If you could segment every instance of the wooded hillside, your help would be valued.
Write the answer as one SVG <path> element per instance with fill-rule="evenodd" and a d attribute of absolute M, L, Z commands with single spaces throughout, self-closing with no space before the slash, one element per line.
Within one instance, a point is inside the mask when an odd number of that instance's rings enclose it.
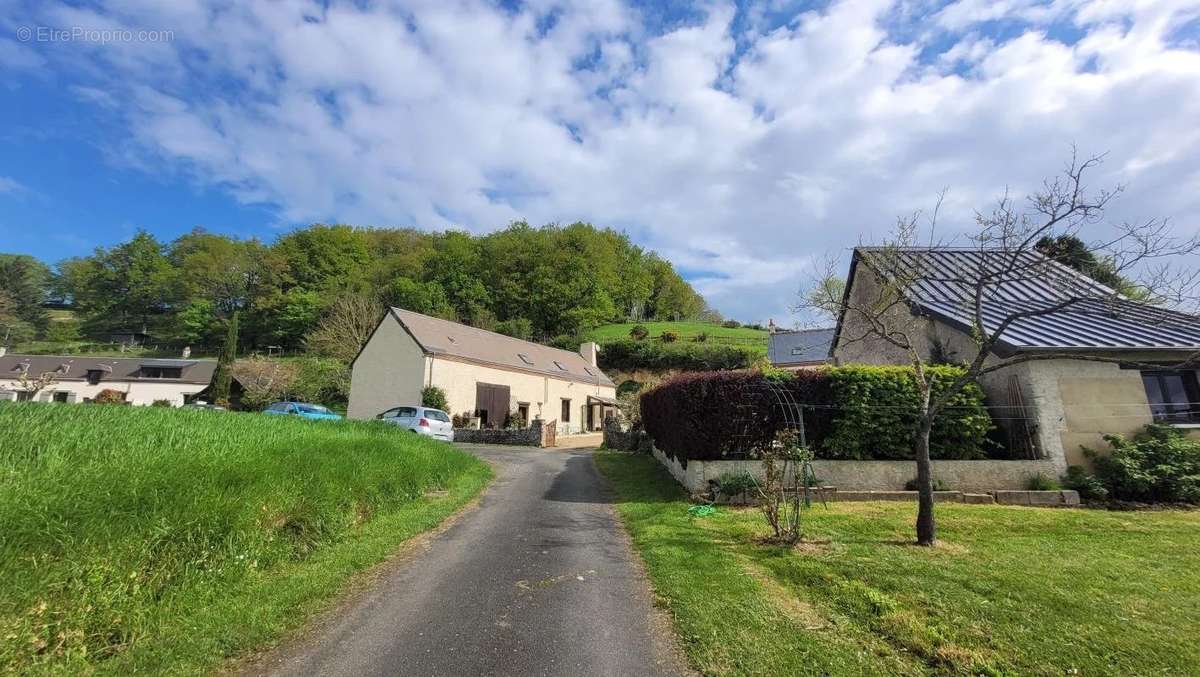
<path fill-rule="evenodd" d="M 428 233 L 412 229 L 378 229 L 319 224 L 289 232 L 270 244 L 254 239 L 242 240 L 197 229 L 171 242 L 162 242 L 146 231 L 110 248 L 99 248 L 91 255 L 57 262 L 54 270 L 28 256 L 0 255 L 0 341 L 7 331 L 10 344 L 37 338 L 65 341 L 142 330 L 160 340 L 211 349 L 220 343 L 229 315 L 240 310 L 242 348 L 277 346 L 289 351 L 306 348 L 306 339 L 331 315 L 360 307 L 376 308 L 389 304 L 541 342 L 578 334 L 604 323 L 629 320 L 675 320 L 717 316 L 667 261 L 633 244 L 625 234 L 581 223 L 536 228 L 521 222 L 481 237 L 458 231 Z M 54 299 L 74 309 L 79 322 L 49 322 L 40 301 Z"/>

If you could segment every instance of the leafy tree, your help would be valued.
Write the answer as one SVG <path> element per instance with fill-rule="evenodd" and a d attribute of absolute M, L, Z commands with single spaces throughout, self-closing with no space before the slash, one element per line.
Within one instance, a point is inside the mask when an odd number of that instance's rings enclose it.
<path fill-rule="evenodd" d="M 34 327 L 19 317 L 19 307 L 15 300 L 5 291 L 0 290 L 0 346 L 5 346 L 22 343 L 33 338 L 35 331 Z"/>
<path fill-rule="evenodd" d="M 524 340 L 531 340 L 533 333 L 532 324 L 529 319 L 523 317 L 520 317 L 498 322 L 495 327 L 495 331 L 505 335 Z"/>
<path fill-rule="evenodd" d="M 367 247 L 367 239 L 362 232 L 346 225 L 331 225 L 317 224 L 307 228 L 295 230 L 279 239 L 273 247 L 286 262 L 289 279 L 294 285 L 310 290 L 336 293 L 361 289 L 365 282 L 366 267 L 371 255 Z"/>
<path fill-rule="evenodd" d="M 1087 275 L 1098 282 L 1119 291 L 1129 286 L 1129 283 L 1114 270 L 1112 260 L 1100 259 L 1092 248 L 1072 232 L 1063 234 L 1042 236 L 1037 242 L 1035 248 L 1050 258 Z"/>
<path fill-rule="evenodd" d="M 150 327 L 152 319 L 159 319 L 178 296 L 178 272 L 164 253 L 164 247 L 149 233 L 140 230 L 131 240 L 109 249 L 97 249 L 91 257 L 69 260 L 60 265 L 59 288 L 87 318 L 92 328 L 113 329 L 141 329 Z"/>
<path fill-rule="evenodd" d="M 448 402 L 444 390 L 437 386 L 426 386 L 422 391 L 422 406 L 428 407 L 444 411 L 448 411 Z"/>
<path fill-rule="evenodd" d="M 13 306 L 11 310 L 15 317 L 39 331 L 44 331 L 48 324 L 49 316 L 41 305 L 46 298 L 50 275 L 49 267 L 29 255 L 0 254 L 0 291 L 9 298 Z"/>
<path fill-rule="evenodd" d="M 229 323 L 225 340 L 211 383 L 211 394 L 213 403 L 223 406 L 227 406 L 230 396 L 233 374 L 233 366 L 236 360 L 238 337 L 238 311 L 234 311 Z"/>
<path fill-rule="evenodd" d="M 408 278 L 401 277 L 393 280 L 384 292 L 384 303 L 388 305 L 444 319 L 456 319 L 456 314 L 441 286 L 435 282 L 418 282 Z"/>

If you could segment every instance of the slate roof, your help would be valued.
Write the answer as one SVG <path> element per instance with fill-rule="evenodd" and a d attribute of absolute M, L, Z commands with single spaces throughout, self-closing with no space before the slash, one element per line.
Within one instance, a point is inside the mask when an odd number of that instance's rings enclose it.
<path fill-rule="evenodd" d="M 769 336 L 768 351 L 769 358 L 772 364 L 778 366 L 793 364 L 807 364 L 824 362 L 829 359 L 833 341 L 836 331 L 833 327 L 790 331 L 777 331 Z"/>
<path fill-rule="evenodd" d="M 885 261 L 894 261 L 894 275 L 914 279 L 909 299 L 915 310 L 926 312 L 964 330 L 969 330 L 973 316 L 971 300 L 976 280 L 985 281 L 982 313 L 986 329 L 993 330 L 1014 313 L 1048 310 L 1064 302 L 1071 302 L 1066 307 L 1015 321 L 1001 336 L 1000 347 L 1013 351 L 1050 350 L 1090 352 L 1111 350 L 1186 351 L 1200 349 L 1200 317 L 1131 300 L 1075 270 L 1032 250 L 1020 252 L 1015 272 L 1008 272 L 1012 254 L 1003 250 L 943 248 L 914 248 L 900 250 L 900 256 Z M 871 258 L 879 248 L 856 248 L 851 268 L 851 283 L 859 262 L 880 272 L 882 257 Z"/>
<path fill-rule="evenodd" d="M 120 382 L 133 381 L 199 384 L 206 384 L 210 382 L 217 363 L 215 360 L 185 360 L 150 358 L 125 358 L 74 356 L 56 356 L 11 354 L 0 357 L 0 379 L 15 379 L 22 370 L 27 369 L 29 374 L 38 375 L 48 372 L 55 373 L 57 381 L 86 381 L 88 371 L 98 370 L 102 372 L 101 382 Z M 181 367 L 181 378 L 144 378 L 140 376 L 142 366 L 151 367 Z"/>
<path fill-rule="evenodd" d="M 542 374 L 582 383 L 610 386 L 616 385 L 597 367 L 593 366 L 579 353 L 543 345 L 398 308 L 391 308 L 390 312 L 428 354 L 449 356 L 500 368 Z"/>

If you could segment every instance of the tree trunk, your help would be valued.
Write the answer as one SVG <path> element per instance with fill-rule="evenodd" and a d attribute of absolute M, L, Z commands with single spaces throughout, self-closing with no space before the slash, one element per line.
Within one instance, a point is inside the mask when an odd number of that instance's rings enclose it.
<path fill-rule="evenodd" d="M 919 504 L 916 528 L 918 545 L 927 546 L 933 545 L 936 539 L 936 535 L 930 453 L 930 438 L 932 423 L 929 416 L 923 416 L 920 424 L 916 441 L 917 480 L 919 496 L 918 500 Z"/>

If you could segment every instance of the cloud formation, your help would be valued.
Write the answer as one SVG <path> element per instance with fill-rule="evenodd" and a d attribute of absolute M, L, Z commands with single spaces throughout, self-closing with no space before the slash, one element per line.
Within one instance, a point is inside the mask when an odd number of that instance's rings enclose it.
<path fill-rule="evenodd" d="M 172 41 L 42 45 L 0 42 L 10 68 L 49 68 L 71 83 L 80 103 L 119 116 L 126 133 L 121 154 L 227 191 L 241 201 L 272 204 L 284 223 L 315 221 L 489 230 L 521 217 L 535 223 L 582 220 L 622 228 L 697 276 L 696 285 L 721 312 L 750 321 L 784 316 L 811 260 L 880 235 L 903 213 L 929 206 L 940 189 L 950 187 L 940 227 L 960 230 L 1006 186 L 1019 195 L 1062 167 L 1073 142 L 1085 152 L 1110 153 L 1096 186 L 1125 181 L 1129 187 L 1112 218 L 1171 216 L 1180 230 L 1197 230 L 1200 217 L 1200 6 L 1193 0 L 962 0 L 948 3 L 841 0 L 813 9 L 707 3 L 685 16 L 665 17 L 615 0 L 531 0 L 514 9 L 476 0 L 340 3 L 293 0 L 265 3 L 123 1 L 90 8 L 30 5 L 30 20 L 48 25 L 172 30 Z"/>

